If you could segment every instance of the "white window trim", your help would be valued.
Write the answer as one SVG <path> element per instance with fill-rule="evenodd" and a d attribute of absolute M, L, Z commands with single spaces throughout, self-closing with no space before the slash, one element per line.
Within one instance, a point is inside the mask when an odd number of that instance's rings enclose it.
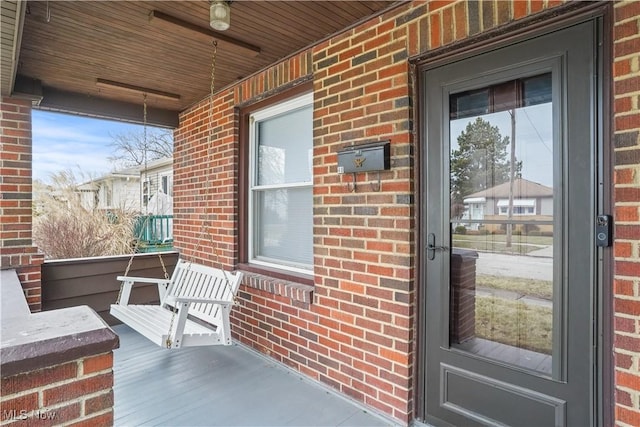
<path fill-rule="evenodd" d="M 255 192 L 264 190 L 284 188 L 298 188 L 313 187 L 313 176 L 309 182 L 301 182 L 285 184 L 268 185 L 256 186 L 256 160 L 257 156 L 256 151 L 256 122 L 290 112 L 296 109 L 313 105 L 313 93 L 308 93 L 275 105 L 270 106 L 252 113 L 249 117 L 249 172 L 248 205 L 249 216 L 248 221 L 248 261 L 252 264 L 303 274 L 313 274 L 313 265 L 308 266 L 294 263 L 272 262 L 268 257 L 257 257 L 255 253 L 255 247 L 256 243 L 254 237 L 256 232 L 254 222 L 255 215 L 254 196 Z"/>

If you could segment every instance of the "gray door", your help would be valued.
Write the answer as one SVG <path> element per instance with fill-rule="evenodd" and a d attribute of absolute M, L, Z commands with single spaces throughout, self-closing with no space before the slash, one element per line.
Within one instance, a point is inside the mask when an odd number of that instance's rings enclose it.
<path fill-rule="evenodd" d="M 423 118 L 423 220 L 425 303 L 423 321 L 425 338 L 424 419 L 436 425 L 589 426 L 594 420 L 594 321 L 596 284 L 594 231 L 597 197 L 597 127 L 596 42 L 599 23 L 594 20 L 453 63 L 421 71 Z"/>

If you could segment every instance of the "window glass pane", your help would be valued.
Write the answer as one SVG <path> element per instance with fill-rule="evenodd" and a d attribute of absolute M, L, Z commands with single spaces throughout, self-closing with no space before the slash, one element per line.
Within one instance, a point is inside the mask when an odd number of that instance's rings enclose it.
<path fill-rule="evenodd" d="M 450 115 L 452 119 L 475 116 L 488 113 L 490 108 L 489 99 L 489 89 L 483 89 L 479 90 L 469 91 L 454 95 L 451 96 L 450 107 Z"/>
<path fill-rule="evenodd" d="M 269 185 L 302 182 L 311 182 L 312 173 L 311 154 L 313 136 L 312 121 L 312 107 L 308 106 L 258 122 L 257 131 L 258 144 L 257 149 L 258 162 L 257 185 Z"/>
<path fill-rule="evenodd" d="M 552 84 L 551 73 L 547 73 L 542 75 L 529 78 L 523 80 L 524 101 L 523 102 L 524 106 L 528 106 L 547 103 L 551 102 L 551 86 Z"/>
<path fill-rule="evenodd" d="M 554 249 L 554 203 L 562 203 L 554 197 L 554 148 L 550 73 L 539 76 L 513 81 L 487 88 L 496 104 L 491 106 L 491 113 L 452 118 L 450 122 L 450 182 L 451 198 L 450 225 L 452 248 L 450 262 L 450 341 L 452 347 L 480 356 L 551 375 L 554 331 L 554 290 L 554 271 L 561 264 Z M 461 102 L 453 95 L 450 102 Z M 522 90 L 524 99 L 517 94 Z"/>
<path fill-rule="evenodd" d="M 312 187 L 303 187 L 302 188 L 278 189 L 257 191 L 257 204 L 256 211 L 258 218 L 256 250 L 258 259 L 263 258 L 267 260 L 279 260 L 292 266 L 310 267 L 313 263 Z"/>

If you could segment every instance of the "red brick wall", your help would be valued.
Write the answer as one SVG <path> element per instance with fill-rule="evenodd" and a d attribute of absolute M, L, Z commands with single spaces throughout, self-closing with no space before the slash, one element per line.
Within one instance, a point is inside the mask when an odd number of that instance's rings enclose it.
<path fill-rule="evenodd" d="M 234 267 L 238 261 L 238 202 L 239 114 L 236 108 L 252 104 L 297 81 L 312 78 L 314 94 L 314 284 L 311 288 L 257 276 L 247 278 L 233 321 L 236 337 L 294 368 L 400 420 L 409 422 L 413 417 L 415 342 L 416 246 L 413 119 L 413 87 L 409 77 L 409 57 L 455 42 L 562 3 L 561 1 L 437 1 L 406 4 L 336 36 L 255 75 L 184 112 L 175 135 L 175 244 L 187 255 L 215 264 L 215 252 L 224 266 Z M 640 398 L 640 344 L 640 255 L 639 188 L 640 180 L 638 95 L 640 91 L 638 22 L 640 2 L 615 4 L 615 155 L 616 245 L 615 283 L 616 415 L 620 424 L 638 425 Z M 336 151 L 348 144 L 376 140 L 391 140 L 392 170 L 380 173 L 381 189 L 376 192 L 377 174 L 359 174 L 357 192 L 349 191 L 350 177 L 336 174 Z M 303 297 L 288 294 L 284 289 L 299 289 Z M 210 139 L 209 120 L 214 122 L 214 138 Z"/>
<path fill-rule="evenodd" d="M 32 311 L 39 311 L 41 307 L 41 276 L 40 267 L 43 261 L 43 257 L 32 244 L 32 151 L 31 128 L 31 102 L 3 97 L 0 102 L 0 139 L 2 147 L 0 151 L 0 213 L 0 248 L 1 268 L 16 268 Z"/>
<path fill-rule="evenodd" d="M 0 393 L 0 403 L 2 414 L 0 421 L 4 425 L 14 427 L 33 425 L 44 426 L 51 425 L 96 426 L 113 426 L 113 354 L 110 352 L 10 377 L 2 378 Z"/>
<path fill-rule="evenodd" d="M 617 426 L 640 425 L 640 104 L 640 1 L 616 2 L 614 9 L 614 60 L 613 67 L 614 127 L 614 142 L 615 184 L 614 195 L 616 228 L 615 237 L 614 323 L 615 381 L 615 414 Z"/>

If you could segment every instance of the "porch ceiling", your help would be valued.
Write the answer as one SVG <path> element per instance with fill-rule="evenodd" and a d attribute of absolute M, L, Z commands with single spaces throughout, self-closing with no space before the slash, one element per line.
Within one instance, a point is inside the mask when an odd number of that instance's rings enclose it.
<path fill-rule="evenodd" d="M 69 1 L 61 2 L 29 1 L 17 19 L 23 23 L 22 40 L 17 36 L 13 42 L 19 49 L 15 81 L 2 84 L 2 95 L 29 96 L 39 103 L 40 108 L 133 121 L 141 121 L 143 96 L 140 92 L 98 84 L 102 80 L 148 89 L 149 121 L 168 126 L 176 124 L 176 113 L 207 96 L 210 89 L 212 42 L 215 33 L 208 25 L 209 1 L 193 1 Z M 231 27 L 219 36 L 215 81 L 216 87 L 221 88 L 247 76 L 284 57 L 390 6 L 398 1 L 235 1 L 231 3 Z M 191 30 L 175 24 L 176 20 L 183 21 Z M 3 23 L 7 12 L 2 8 Z M 3 44 L 3 60 L 6 49 Z"/>

